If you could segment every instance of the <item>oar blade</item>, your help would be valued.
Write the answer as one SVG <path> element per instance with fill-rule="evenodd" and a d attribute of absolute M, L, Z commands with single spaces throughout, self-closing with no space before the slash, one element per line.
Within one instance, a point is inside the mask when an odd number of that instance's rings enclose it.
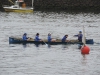
<path fill-rule="evenodd" d="M 84 25 L 83 28 L 83 36 L 82 41 L 85 45 L 86 43 L 85 32 Z"/>

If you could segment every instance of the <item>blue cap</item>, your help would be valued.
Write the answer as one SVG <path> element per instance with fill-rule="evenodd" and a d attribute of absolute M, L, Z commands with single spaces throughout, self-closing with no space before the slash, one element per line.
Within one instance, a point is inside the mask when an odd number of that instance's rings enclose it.
<path fill-rule="evenodd" d="M 50 36 L 52 34 L 50 33 L 47 35 Z"/>
<path fill-rule="evenodd" d="M 82 33 L 82 31 L 79 31 L 79 33 Z"/>
<path fill-rule="evenodd" d="M 24 33 L 24 35 L 27 35 L 27 33 Z"/>

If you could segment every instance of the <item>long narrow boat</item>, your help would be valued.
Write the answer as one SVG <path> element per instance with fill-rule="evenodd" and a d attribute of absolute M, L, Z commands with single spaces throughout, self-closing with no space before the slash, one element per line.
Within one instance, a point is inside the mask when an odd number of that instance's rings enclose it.
<path fill-rule="evenodd" d="M 84 44 L 82 42 L 78 42 L 78 40 L 71 40 L 68 42 L 61 42 L 61 39 L 57 39 L 57 41 L 55 42 L 47 42 L 47 40 L 45 40 L 41 42 L 33 41 L 35 40 L 31 38 L 27 41 L 23 41 L 22 38 L 10 37 L 9 38 L 9 44 L 25 44 L 29 43 L 38 44 L 46 44 L 44 43 L 52 45 L 63 44 Z M 86 39 L 86 44 L 94 44 L 93 39 Z"/>
<path fill-rule="evenodd" d="M 7 0 L 9 1 L 14 5 L 10 6 L 3 6 L 3 8 L 4 8 L 6 12 L 33 12 L 33 0 L 32 1 L 32 7 L 26 7 L 26 5 L 24 1 L 25 0 L 16 0 L 14 4 L 12 1 L 13 0 Z M 22 6 L 19 5 L 22 3 Z"/>

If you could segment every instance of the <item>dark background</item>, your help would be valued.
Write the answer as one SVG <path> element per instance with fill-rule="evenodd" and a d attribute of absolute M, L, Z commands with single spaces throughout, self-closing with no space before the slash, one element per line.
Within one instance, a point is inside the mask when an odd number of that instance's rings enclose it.
<path fill-rule="evenodd" d="M 90 10 L 96 11 L 100 11 L 100 0 L 34 0 L 34 4 L 33 2 L 34 6 L 34 10 L 79 10 L 86 11 L 87 10 L 92 11 Z M 1 9 L 2 5 L 13 5 L 7 0 L 0 0 L 0 7 Z M 24 0 L 27 6 L 32 6 L 31 0 Z M 12 0 L 13 2 L 16 0 Z"/>

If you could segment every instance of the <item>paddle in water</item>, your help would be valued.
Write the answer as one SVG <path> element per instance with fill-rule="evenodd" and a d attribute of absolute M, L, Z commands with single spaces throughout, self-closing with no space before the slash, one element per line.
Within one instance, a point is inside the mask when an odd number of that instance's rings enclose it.
<path fill-rule="evenodd" d="M 42 40 L 47 47 L 48 45 L 48 44 Z"/>

